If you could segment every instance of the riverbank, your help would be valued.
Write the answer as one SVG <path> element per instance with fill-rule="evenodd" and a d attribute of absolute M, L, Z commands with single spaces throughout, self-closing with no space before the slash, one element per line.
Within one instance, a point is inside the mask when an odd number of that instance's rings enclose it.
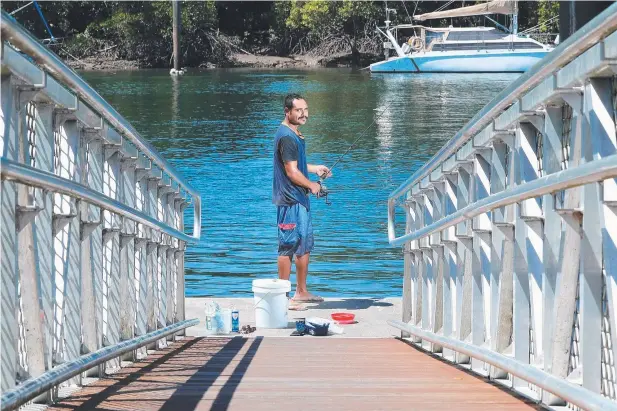
<path fill-rule="evenodd" d="M 309 67 L 318 67 L 323 57 L 311 57 L 302 55 L 285 57 L 275 56 L 269 56 L 237 53 L 233 55 L 232 60 L 234 66 L 242 67 L 265 68 L 286 68 Z"/>
<path fill-rule="evenodd" d="M 286 57 L 238 53 L 231 56 L 230 62 L 220 65 L 206 63 L 197 68 L 206 69 L 235 67 L 256 68 L 270 68 L 274 69 L 283 68 L 307 68 L 330 67 L 353 67 L 350 53 L 344 53 L 328 56 L 320 56 L 294 55 Z M 138 70 L 143 68 L 138 61 L 124 60 L 114 58 L 102 55 L 78 59 L 68 57 L 66 61 L 70 67 L 77 70 L 98 71 L 133 70 Z M 379 57 L 371 54 L 361 54 L 359 67 L 365 67 L 373 61 L 377 61 Z"/>

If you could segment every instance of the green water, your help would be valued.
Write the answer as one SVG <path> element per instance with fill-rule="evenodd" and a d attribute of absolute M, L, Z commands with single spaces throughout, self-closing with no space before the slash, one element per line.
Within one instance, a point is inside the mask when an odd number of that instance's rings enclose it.
<path fill-rule="evenodd" d="M 306 136 L 309 163 L 331 165 L 386 106 L 386 111 L 366 133 L 356 146 L 334 170 L 334 177 L 328 181 L 332 204 L 328 208 L 321 199 L 311 199 L 316 245 L 311 257 L 308 287 L 324 296 L 400 296 L 402 287 L 402 252 L 387 243 L 387 196 L 426 161 L 493 97 L 516 78 L 516 74 L 373 74 L 345 69 L 326 69 L 307 71 L 272 71 L 236 69 L 194 72 L 174 81 L 166 71 L 106 72 L 83 73 L 88 82 L 123 115 L 201 192 L 203 205 L 202 240 L 189 247 L 186 256 L 186 296 L 250 296 L 252 279 L 276 276 L 277 239 L 275 206 L 271 203 L 272 138 L 283 117 L 282 100 L 287 93 L 295 92 L 306 96 L 311 116 L 302 133 Z M 192 215 L 186 213 L 186 227 L 192 227 Z"/>

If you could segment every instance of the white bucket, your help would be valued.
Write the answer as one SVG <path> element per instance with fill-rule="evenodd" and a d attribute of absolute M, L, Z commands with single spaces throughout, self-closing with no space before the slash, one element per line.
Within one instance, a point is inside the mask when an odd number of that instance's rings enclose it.
<path fill-rule="evenodd" d="M 254 293 L 255 309 L 255 319 L 257 328 L 287 328 L 288 324 L 288 318 L 287 314 L 288 304 L 288 299 L 286 295 L 291 289 L 291 284 L 289 280 L 271 279 L 258 279 L 252 281 L 252 289 Z"/>

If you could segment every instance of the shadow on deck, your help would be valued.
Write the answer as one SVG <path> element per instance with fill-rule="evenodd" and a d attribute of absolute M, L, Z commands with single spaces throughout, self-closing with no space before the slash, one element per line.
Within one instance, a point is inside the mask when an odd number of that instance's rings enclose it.
<path fill-rule="evenodd" d="M 306 336 L 293 338 L 241 338 L 197 338 L 181 340 L 135 364 L 78 391 L 49 410 L 225 410 L 320 409 L 378 410 L 389 409 L 439 410 L 451 408 L 475 410 L 481 408 L 505 410 L 534 409 L 535 405 L 486 380 L 437 359 L 397 339 L 335 339 Z"/>

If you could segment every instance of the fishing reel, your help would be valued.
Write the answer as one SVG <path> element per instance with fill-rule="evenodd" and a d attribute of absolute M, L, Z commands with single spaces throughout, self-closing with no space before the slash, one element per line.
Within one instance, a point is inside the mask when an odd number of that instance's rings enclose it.
<path fill-rule="evenodd" d="M 317 182 L 320 186 L 320 190 L 316 195 L 317 198 L 322 198 L 322 196 L 325 200 L 326 205 L 330 206 L 332 204 L 331 203 L 328 199 L 329 192 L 326 186 L 321 182 L 323 181 L 317 181 Z"/>

